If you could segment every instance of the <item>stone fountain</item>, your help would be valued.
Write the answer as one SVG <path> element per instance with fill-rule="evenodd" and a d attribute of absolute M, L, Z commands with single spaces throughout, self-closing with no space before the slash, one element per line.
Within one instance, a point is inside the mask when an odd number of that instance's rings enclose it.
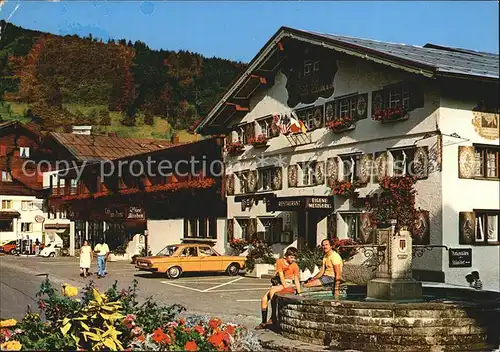
<path fill-rule="evenodd" d="M 412 243 L 411 234 L 404 230 L 397 234 L 393 226 L 378 231 L 375 247 L 381 258 L 375 278 L 368 282 L 367 286 L 348 286 L 346 298 L 334 299 L 331 290 L 306 292 L 301 295 L 277 295 L 278 303 L 278 323 L 281 333 L 288 338 L 325 346 L 335 349 L 352 349 L 366 351 L 487 351 L 500 347 L 500 293 L 491 291 L 480 291 L 467 288 L 423 287 L 421 282 L 414 280 L 411 275 L 412 261 Z"/>

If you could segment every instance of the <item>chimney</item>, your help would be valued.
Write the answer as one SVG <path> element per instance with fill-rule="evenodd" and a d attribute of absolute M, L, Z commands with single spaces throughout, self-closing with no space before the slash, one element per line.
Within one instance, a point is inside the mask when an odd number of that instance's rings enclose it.
<path fill-rule="evenodd" d="M 77 126 L 72 126 L 72 133 L 75 134 L 87 135 L 91 135 L 92 126 L 90 125 L 81 125 Z"/>

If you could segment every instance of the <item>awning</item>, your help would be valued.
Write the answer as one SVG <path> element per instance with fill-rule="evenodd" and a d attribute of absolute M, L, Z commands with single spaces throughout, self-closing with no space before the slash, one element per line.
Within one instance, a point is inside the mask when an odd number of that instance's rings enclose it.
<path fill-rule="evenodd" d="M 18 218 L 20 217 L 20 213 L 16 211 L 0 211 L 0 220 L 11 220 L 14 218 Z"/>

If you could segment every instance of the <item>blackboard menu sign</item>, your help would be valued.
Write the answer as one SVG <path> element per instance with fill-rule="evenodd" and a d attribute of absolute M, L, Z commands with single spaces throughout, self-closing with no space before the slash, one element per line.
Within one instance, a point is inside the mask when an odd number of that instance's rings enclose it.
<path fill-rule="evenodd" d="M 472 249 L 451 249 L 450 247 L 449 252 L 449 266 L 450 268 L 455 267 L 472 267 Z"/>

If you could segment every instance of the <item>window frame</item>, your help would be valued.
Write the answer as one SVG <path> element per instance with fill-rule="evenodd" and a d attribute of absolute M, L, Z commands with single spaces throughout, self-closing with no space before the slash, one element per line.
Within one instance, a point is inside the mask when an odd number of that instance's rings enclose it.
<path fill-rule="evenodd" d="M 500 180 L 500 169 L 499 171 L 500 163 L 500 148 L 496 146 L 474 145 L 476 165 L 476 169 L 475 173 L 474 178 L 478 179 L 493 180 Z M 492 176 L 489 176 L 489 167 L 488 156 L 493 154 L 495 158 L 494 160 L 496 174 Z M 480 172 L 480 174 L 477 173 Z"/>
<path fill-rule="evenodd" d="M 316 159 L 311 161 L 303 162 L 296 163 L 300 168 L 300 182 L 297 187 L 311 187 L 316 186 L 318 185 L 318 181 L 316 177 L 316 169 L 317 163 Z M 307 182 L 304 182 L 306 176 L 305 172 L 305 168 L 306 169 L 311 172 L 311 174 L 307 173 L 307 179 L 311 182 L 305 183 Z"/>
<path fill-rule="evenodd" d="M 500 245 L 500 210 L 492 210 L 478 209 L 474 209 L 474 213 L 476 221 L 475 220 L 474 235 L 474 245 L 482 246 L 483 245 Z M 489 240 L 487 232 L 483 232 L 483 238 L 478 238 L 478 228 L 480 223 L 481 222 L 477 220 L 483 218 L 487 221 L 484 221 L 483 229 L 488 229 L 488 223 L 489 219 L 488 218 L 496 215 L 496 240 Z"/>
<path fill-rule="evenodd" d="M 360 213 L 354 213 L 350 212 L 352 213 L 340 213 L 341 216 L 345 226 L 344 238 L 349 238 L 355 241 L 359 240 L 360 230 Z M 354 225 L 355 227 L 355 237 L 352 237 L 350 231 L 351 226 L 348 222 L 347 219 L 352 217 L 355 221 Z"/>
<path fill-rule="evenodd" d="M 354 183 L 355 181 L 359 180 L 360 159 L 361 155 L 359 152 L 358 154 L 344 155 L 339 156 L 342 167 L 341 168 L 342 173 L 341 177 L 339 177 L 342 181 Z M 347 163 L 349 166 L 349 175 L 348 177 L 345 173 L 346 169 L 346 165 L 345 161 L 349 158 L 349 163 Z M 351 168 L 350 161 L 352 160 L 354 164 L 354 169 L 351 175 Z"/>
<path fill-rule="evenodd" d="M 414 155 L 417 147 L 402 147 L 404 148 L 390 149 L 389 151 L 391 155 L 391 176 L 396 177 L 408 176 L 414 174 L 414 172 L 411 167 L 413 165 Z M 404 160 L 404 154 L 406 154 L 405 168 L 405 172 L 401 174 L 397 173 L 395 169 L 397 160 Z M 401 153 L 401 159 L 394 158 L 396 153 Z"/>
<path fill-rule="evenodd" d="M 2 170 L 2 177 L 1 181 L 4 182 L 13 182 L 12 175 L 12 173 L 5 170 Z"/>
<path fill-rule="evenodd" d="M 2 208 L 0 209 L 6 209 L 4 210 L 10 209 L 14 209 L 12 208 L 13 204 L 12 200 L 8 199 L 2 199 L 2 203 L 1 204 Z M 7 208 L 6 206 L 5 208 L 4 204 L 8 204 Z"/>
<path fill-rule="evenodd" d="M 31 222 L 21 222 L 21 232 L 33 232 L 33 223 Z"/>
<path fill-rule="evenodd" d="M 23 147 L 19 147 L 19 154 L 20 158 L 27 159 L 31 158 L 30 157 L 30 147 L 21 146 Z M 25 151 L 27 152 L 26 155 L 23 156 L 23 151 Z"/>

